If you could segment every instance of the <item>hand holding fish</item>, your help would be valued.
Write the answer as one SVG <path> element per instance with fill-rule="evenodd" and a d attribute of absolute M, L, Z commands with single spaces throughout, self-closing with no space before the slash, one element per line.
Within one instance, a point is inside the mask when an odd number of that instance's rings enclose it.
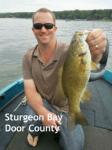
<path fill-rule="evenodd" d="M 58 122 L 58 120 L 56 114 L 53 113 L 49 111 L 48 111 L 44 113 L 43 112 L 44 116 L 43 125 L 48 126 L 57 126 Z M 56 119 L 50 119 L 49 120 L 49 116 L 53 116 L 50 118 L 53 118 L 54 115 Z"/>
<path fill-rule="evenodd" d="M 91 31 L 88 36 L 86 41 L 87 41 L 88 44 L 91 52 L 92 58 L 92 60 L 98 63 L 101 59 L 103 54 L 104 53 L 106 49 L 107 43 L 106 35 L 105 35 L 104 31 L 103 31 L 100 29 L 95 29 Z"/>

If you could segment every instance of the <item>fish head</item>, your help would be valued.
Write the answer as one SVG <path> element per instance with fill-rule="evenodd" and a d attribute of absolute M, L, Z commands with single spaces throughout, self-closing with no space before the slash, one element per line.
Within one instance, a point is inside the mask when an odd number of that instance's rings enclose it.
<path fill-rule="evenodd" d="M 91 61 L 91 56 L 88 44 L 87 44 L 86 40 L 88 33 L 89 32 L 84 31 L 82 32 L 76 32 L 73 37 L 70 45 L 71 53 L 72 57 L 74 57 L 74 58 L 77 62 L 78 64 L 78 61 L 81 63 L 85 64 L 88 63 L 88 60 Z"/>

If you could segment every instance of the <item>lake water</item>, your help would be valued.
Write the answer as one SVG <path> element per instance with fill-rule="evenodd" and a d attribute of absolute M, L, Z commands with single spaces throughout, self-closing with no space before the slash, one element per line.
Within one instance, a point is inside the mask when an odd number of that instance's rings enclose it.
<path fill-rule="evenodd" d="M 29 48 L 33 47 L 36 43 L 36 41 L 34 37 L 31 29 L 32 27 L 32 23 L 31 19 L 20 19 L 12 18 L 14 19 L 5 18 L 1 18 L 0 21 L 0 89 L 2 88 L 13 81 L 22 77 L 22 58 L 24 54 Z M 57 37 L 62 41 L 69 43 L 72 37 L 74 32 L 80 30 L 90 30 L 94 28 L 102 28 L 106 33 L 109 40 L 110 46 L 110 51 L 107 68 L 111 70 L 112 70 L 112 22 L 94 21 L 75 21 L 57 20 L 57 25 L 58 29 L 57 33 Z"/>

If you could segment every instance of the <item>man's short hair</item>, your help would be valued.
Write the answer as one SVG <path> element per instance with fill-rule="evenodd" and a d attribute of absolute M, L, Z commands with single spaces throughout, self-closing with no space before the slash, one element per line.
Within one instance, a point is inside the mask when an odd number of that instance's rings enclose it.
<path fill-rule="evenodd" d="M 56 23 L 56 18 L 54 13 L 50 10 L 46 8 L 41 8 L 39 9 L 35 12 L 34 13 L 32 17 L 32 21 L 34 24 L 34 18 L 35 16 L 38 12 L 49 13 L 51 14 L 53 19 L 54 23 Z"/>

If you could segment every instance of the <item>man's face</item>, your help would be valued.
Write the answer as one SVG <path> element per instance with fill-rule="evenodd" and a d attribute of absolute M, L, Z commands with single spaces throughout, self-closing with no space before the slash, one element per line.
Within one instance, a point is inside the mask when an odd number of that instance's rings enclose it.
<path fill-rule="evenodd" d="M 49 44 L 54 38 L 55 40 L 55 33 L 57 28 L 54 26 L 52 26 L 54 27 L 50 29 L 46 29 L 45 26 L 41 26 L 43 27 L 40 29 L 36 29 L 34 28 L 32 29 L 35 36 L 38 41 L 38 43 L 43 44 Z M 39 13 L 35 14 L 34 19 L 34 24 L 37 23 L 45 24 L 46 23 L 50 23 L 54 24 L 54 21 L 52 15 L 50 13 L 38 12 Z"/>

